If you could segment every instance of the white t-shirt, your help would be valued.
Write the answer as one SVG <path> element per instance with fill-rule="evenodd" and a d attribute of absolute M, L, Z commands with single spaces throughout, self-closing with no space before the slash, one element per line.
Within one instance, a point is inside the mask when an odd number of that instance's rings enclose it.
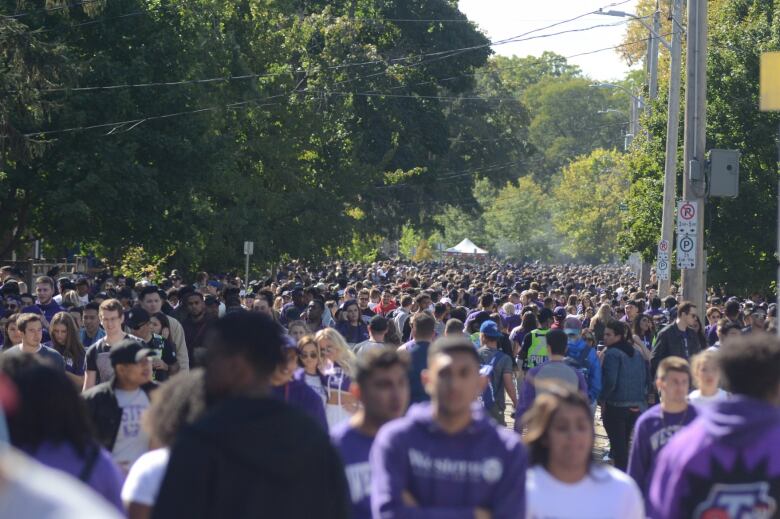
<path fill-rule="evenodd" d="M 167 447 L 154 450 L 143 454 L 132 466 L 123 486 L 121 493 L 122 500 L 125 504 L 136 503 L 151 506 L 155 504 L 162 481 L 166 471 L 169 458 L 170 451 Z"/>
<path fill-rule="evenodd" d="M 528 469 L 526 481 L 527 519 L 644 519 L 645 515 L 643 499 L 638 486 L 628 475 L 610 466 L 594 466 L 586 477 L 576 484 L 563 483 L 551 476 L 543 466 L 537 465 Z"/>
<path fill-rule="evenodd" d="M 688 399 L 691 404 L 699 406 L 708 406 L 720 401 L 725 400 L 729 398 L 729 393 L 719 387 L 717 391 L 713 396 L 702 396 L 699 389 L 694 390 L 688 395 Z"/>
<path fill-rule="evenodd" d="M 125 474 L 139 457 L 148 451 L 149 445 L 149 440 L 148 436 L 141 426 L 142 415 L 149 406 L 150 402 L 145 392 L 140 388 L 134 391 L 115 390 L 118 405 L 122 410 L 122 417 L 112 453 L 113 460 L 120 466 Z"/>

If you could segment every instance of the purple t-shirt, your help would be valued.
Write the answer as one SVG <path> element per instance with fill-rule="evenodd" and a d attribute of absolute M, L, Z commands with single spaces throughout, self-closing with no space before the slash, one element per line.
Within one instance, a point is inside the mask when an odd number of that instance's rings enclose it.
<path fill-rule="evenodd" d="M 780 410 L 771 404 L 736 394 L 729 400 L 718 402 L 711 409 L 701 410 L 699 417 L 673 437 L 657 458 L 650 488 L 649 510 L 653 519 L 724 518 L 732 519 L 741 518 L 776 517 L 780 506 Z"/>
<path fill-rule="evenodd" d="M 125 510 L 120 497 L 123 477 L 109 454 L 104 448 L 97 446 L 98 451 L 92 467 L 84 482 L 124 514 Z M 62 443 L 56 444 L 44 441 L 36 450 L 21 448 L 28 454 L 44 465 L 64 472 L 76 478 L 82 477 L 85 465 L 85 458 L 79 455 L 73 446 L 68 443 Z"/>
<path fill-rule="evenodd" d="M 369 460 L 369 454 L 374 438 L 365 435 L 350 425 L 348 420 L 336 427 L 331 433 L 332 442 L 339 452 L 344 466 L 349 489 L 352 506 L 352 519 L 371 519 L 370 493 L 371 489 L 371 476 Z"/>
<path fill-rule="evenodd" d="M 652 477 L 654 464 L 658 454 L 675 433 L 693 421 L 697 416 L 696 408 L 690 404 L 683 413 L 674 413 L 662 412 L 660 405 L 655 405 L 643 413 L 636 422 L 627 472 L 636 482 L 646 499 L 647 498 Z"/>
<path fill-rule="evenodd" d="M 372 479 L 371 494 L 372 516 L 387 519 L 472 518 L 476 507 L 488 508 L 494 519 L 515 519 L 525 516 L 525 474 L 527 467 L 527 456 L 518 434 L 495 424 L 477 403 L 473 408 L 473 420 L 464 430 L 455 434 L 449 434 L 442 430 L 434 420 L 430 402 L 412 405 L 406 416 L 390 422 L 380 429 L 370 453 L 370 462 Z M 403 492 L 409 492 L 419 506 L 407 507 L 402 498 Z"/>

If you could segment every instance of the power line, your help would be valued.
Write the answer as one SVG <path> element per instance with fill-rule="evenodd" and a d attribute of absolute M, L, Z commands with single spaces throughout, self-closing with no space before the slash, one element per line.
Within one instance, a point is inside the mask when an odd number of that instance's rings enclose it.
<path fill-rule="evenodd" d="M 415 67 L 442 59 L 446 59 L 467 51 L 487 47 L 547 38 L 570 33 L 581 32 L 606 27 L 610 27 L 627 23 L 626 19 L 608 24 L 599 24 L 592 26 L 533 36 L 529 35 L 572 21 L 597 12 L 592 10 L 591 12 L 508 38 L 475 46 L 406 56 L 393 59 L 389 61 L 407 61 L 414 58 L 431 57 L 439 58 L 410 65 L 400 65 L 406 67 Z M 42 89 L 41 92 L 86 92 L 133 88 L 163 87 L 222 82 L 280 76 L 291 73 L 291 71 L 274 73 L 255 73 L 237 76 L 226 76 L 197 79 L 166 81 L 79 87 L 58 87 Z M 385 60 L 372 60 L 362 62 L 344 63 L 312 71 L 312 73 L 373 64 L 385 63 Z M 386 70 L 336 83 L 341 84 L 386 74 Z M 629 0 L 624 1 L 604 7 L 619 5 Z"/>
<path fill-rule="evenodd" d="M 214 111 L 222 107 L 211 107 L 203 109 L 195 110 L 157 116 L 152 116 L 124 121 L 86 126 L 26 133 L 22 136 L 29 138 L 69 132 L 75 132 L 120 125 L 121 124 L 131 124 L 184 115 L 210 111 Z M 648 40 L 648 38 L 643 39 L 580 54 L 590 54 L 607 51 Z M 286 93 L 247 102 L 257 102 L 274 98 L 284 97 L 289 94 Z M 303 90 L 296 90 L 290 93 L 322 93 L 327 94 L 330 92 L 322 92 Z M 348 94 L 377 96 L 383 94 L 379 93 L 356 93 L 348 93 Z M 393 95 L 397 98 L 416 98 L 421 96 L 409 95 Z M 450 100 L 465 99 L 455 96 L 443 96 Z M 490 98 L 476 97 L 469 98 L 474 99 L 485 100 Z M 432 99 L 439 98 L 439 96 L 428 96 Z M 506 100 L 509 98 L 493 98 Z M 345 93 L 340 94 L 334 93 L 336 95 L 344 95 Z M 565 58 L 567 59 L 575 56 L 570 56 Z M 228 107 L 232 105 L 224 105 L 224 107 Z"/>
<path fill-rule="evenodd" d="M 74 3 L 50 7 L 46 7 L 30 10 L 12 15 L 2 15 L 0 17 L 8 19 L 17 19 L 41 12 L 52 12 L 64 10 L 74 7 L 88 5 L 94 3 L 101 3 L 109 0 L 82 0 Z"/>

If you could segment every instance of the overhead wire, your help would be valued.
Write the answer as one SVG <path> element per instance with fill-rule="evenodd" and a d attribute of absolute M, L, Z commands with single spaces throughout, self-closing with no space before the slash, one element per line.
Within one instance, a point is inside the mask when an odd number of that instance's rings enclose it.
<path fill-rule="evenodd" d="M 32 132 L 24 134 L 25 137 L 43 136 L 67 132 L 82 131 L 124 124 L 142 123 L 148 121 L 190 114 L 194 114 L 217 110 L 221 107 L 207 107 L 207 108 L 139 118 L 131 120 L 112 123 L 106 123 L 55 130 L 51 130 L 39 132 Z M 396 98 L 421 98 L 445 100 L 489 100 L 485 97 L 465 96 L 430 96 L 386 94 L 371 92 L 317 92 L 330 95 L 382 96 Z M 82 90 L 91 89 L 108 89 L 126 88 L 130 86 L 142 87 L 143 86 L 214 82 L 227 80 L 224 78 L 209 78 L 205 79 L 185 80 L 174 82 L 150 83 L 130 85 L 108 85 L 92 87 L 81 87 Z M 287 96 L 289 94 L 278 94 L 278 95 L 247 101 L 251 102 L 258 102 L 275 98 Z M 555 26 L 566 22 L 559 22 L 549 26 L 524 33 L 529 34 Z M 222 107 L 227 108 L 238 105 L 244 104 L 244 102 L 226 104 Z M 316 92 L 308 92 L 305 88 L 304 91 L 295 90 L 289 93 L 318 93 Z M 596 11 L 568 19 L 570 21 L 583 17 Z M 629 0 L 625 0 L 608 5 L 613 6 L 625 3 Z M 245 77 L 258 76 L 254 74 L 242 76 Z M 610 50 L 609 47 L 598 51 Z M 500 100 L 502 98 L 492 98 Z"/>
<path fill-rule="evenodd" d="M 479 45 L 426 53 L 415 54 L 391 59 L 390 62 L 408 61 L 415 58 L 434 57 L 439 59 L 426 61 L 409 65 L 400 65 L 406 67 L 417 67 L 441 59 L 446 59 L 467 51 L 474 50 L 487 47 L 547 38 L 575 32 L 582 32 L 599 28 L 616 26 L 627 23 L 628 19 L 608 24 L 599 24 L 587 27 L 571 29 L 554 33 L 531 36 L 530 35 L 589 15 L 598 11 L 591 11 L 584 14 L 507 38 Z M 221 82 L 279 76 L 292 73 L 293 71 L 270 73 L 254 73 L 235 76 L 225 76 L 195 79 L 187 79 L 167 81 L 132 83 L 128 84 L 99 85 L 80 87 L 54 87 L 40 90 L 44 92 L 84 92 L 133 88 L 141 88 Z M 352 63 L 343 63 L 308 72 L 316 73 L 328 70 L 337 70 L 345 68 L 385 63 L 385 60 L 372 60 Z M 386 70 L 351 79 L 344 82 L 351 82 L 361 79 L 366 79 L 387 73 Z M 626 2 L 625 1 L 605 6 L 606 7 L 615 6 Z"/>
<path fill-rule="evenodd" d="M 29 138 L 71 132 L 82 131 L 112 126 L 125 123 L 135 123 L 143 120 L 148 121 L 170 117 L 216 110 L 220 108 L 229 107 L 234 103 L 220 107 L 208 107 L 208 108 L 147 117 L 142 117 L 127 121 L 116 122 L 54 130 L 23 133 L 23 136 Z M 317 93 L 304 90 L 297 90 L 292 92 L 248 101 L 249 103 L 254 102 L 259 102 L 274 98 L 285 97 L 291 94 L 300 93 Z M 610 47 L 603 48 L 593 52 L 602 52 L 649 40 L 647 38 Z M 394 98 L 416 98 L 416 95 L 395 95 Z M 378 93 L 367 93 L 353 92 L 352 95 L 363 95 L 370 94 L 375 97 Z M 472 100 L 485 100 L 485 98 L 479 97 L 471 97 Z M 457 96 L 444 96 L 454 100 L 458 100 Z M 430 99 L 434 99 L 440 96 L 429 96 Z"/>

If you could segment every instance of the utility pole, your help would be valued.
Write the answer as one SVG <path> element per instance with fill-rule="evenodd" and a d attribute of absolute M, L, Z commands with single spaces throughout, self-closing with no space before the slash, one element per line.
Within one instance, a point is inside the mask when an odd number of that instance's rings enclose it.
<path fill-rule="evenodd" d="M 668 119 L 667 123 L 662 217 L 661 238 L 666 244 L 666 279 L 658 279 L 658 291 L 660 298 L 669 295 L 671 283 L 671 264 L 669 260 L 668 252 L 671 248 L 670 244 L 674 243 L 673 239 L 676 190 L 677 166 L 677 156 L 679 141 L 680 96 L 681 78 L 682 20 L 682 0 L 672 0 L 672 35 L 670 69 L 670 78 L 668 100 Z M 656 273 L 660 273 L 662 269 L 658 268 Z"/>
<path fill-rule="evenodd" d="M 696 231 L 691 237 L 695 238 L 692 247 L 695 252 L 695 263 L 694 268 L 682 270 L 682 296 L 696 305 L 701 313 L 705 308 L 705 299 L 704 272 L 706 268 L 704 264 L 704 235 L 703 220 L 706 185 L 704 172 L 706 139 L 706 71 L 708 26 L 707 15 L 708 9 L 707 0 L 688 0 L 688 32 L 686 99 L 684 142 L 685 152 L 685 166 L 683 196 L 684 200 L 696 203 Z"/>
<path fill-rule="evenodd" d="M 649 99 L 652 101 L 656 99 L 658 94 L 658 74 L 659 52 L 659 40 L 657 36 L 660 32 L 661 28 L 659 4 L 657 0 L 656 9 L 653 16 L 653 31 L 650 31 L 650 36 L 648 42 L 648 54 L 647 58 L 648 78 L 648 89 Z"/>

